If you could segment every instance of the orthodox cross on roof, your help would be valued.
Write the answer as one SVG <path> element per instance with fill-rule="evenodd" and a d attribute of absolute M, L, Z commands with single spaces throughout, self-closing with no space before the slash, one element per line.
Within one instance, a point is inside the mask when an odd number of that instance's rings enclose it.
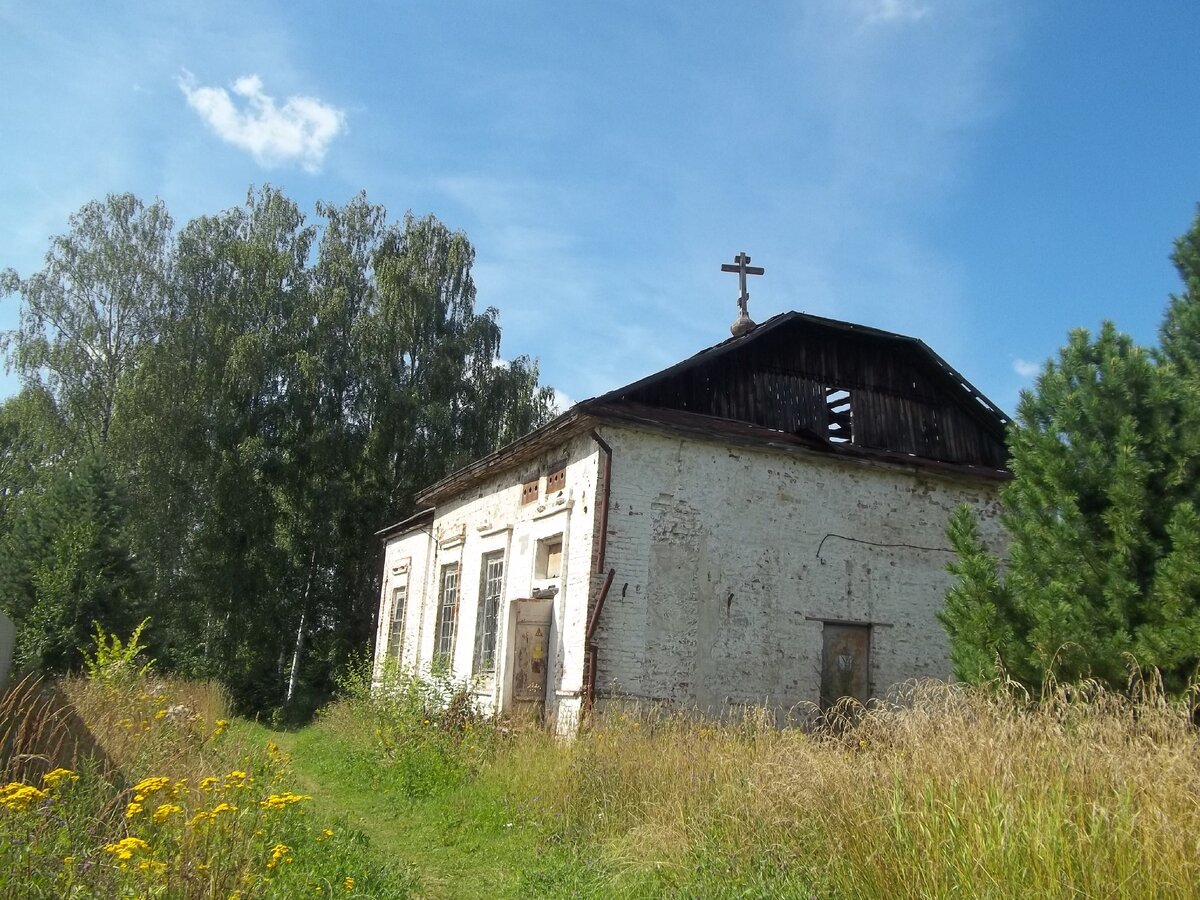
<path fill-rule="evenodd" d="M 733 264 L 722 264 L 721 272 L 735 272 L 739 274 L 739 286 L 740 290 L 737 302 L 739 309 L 739 314 L 737 319 L 731 327 L 731 331 L 736 337 L 753 329 L 755 325 L 749 317 L 747 308 L 749 297 L 746 281 L 746 275 L 763 275 L 766 270 L 762 267 L 754 267 L 749 265 L 752 258 L 743 251 L 734 258 Z"/>

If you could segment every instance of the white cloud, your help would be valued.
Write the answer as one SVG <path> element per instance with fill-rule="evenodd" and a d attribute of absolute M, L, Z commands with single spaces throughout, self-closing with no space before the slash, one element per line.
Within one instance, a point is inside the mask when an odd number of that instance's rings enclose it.
<path fill-rule="evenodd" d="M 554 403 L 558 412 L 565 412 L 576 404 L 577 401 L 565 393 L 555 388 L 553 394 Z"/>
<path fill-rule="evenodd" d="M 1025 360 L 1021 358 L 1015 358 L 1012 363 L 1012 367 L 1015 373 L 1023 378 L 1032 378 L 1039 374 L 1041 370 L 1041 364 Z"/>
<path fill-rule="evenodd" d="M 226 142 L 249 151 L 258 163 L 265 166 L 298 162 L 307 172 L 318 171 L 331 141 L 345 129 L 345 116 L 342 110 L 313 97 L 291 95 L 280 107 L 273 97 L 265 93 L 261 79 L 256 75 L 243 76 L 233 83 L 232 93 L 245 101 L 241 108 L 224 88 L 197 85 L 193 76 L 185 71 L 178 83 L 188 103 L 214 132 Z"/>

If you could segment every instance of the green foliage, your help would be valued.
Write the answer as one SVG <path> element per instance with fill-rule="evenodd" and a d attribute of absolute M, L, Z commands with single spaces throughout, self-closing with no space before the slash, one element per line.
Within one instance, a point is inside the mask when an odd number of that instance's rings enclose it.
<path fill-rule="evenodd" d="M 323 713 L 324 718 L 337 717 L 339 724 L 333 730 L 359 735 L 358 748 L 346 751 L 346 761 L 357 760 L 370 774 L 375 784 L 410 798 L 435 796 L 460 785 L 489 757 L 496 740 L 495 728 L 480 713 L 469 684 L 454 681 L 445 667 L 423 675 L 388 664 L 373 685 L 369 659 L 364 653 L 354 658 L 339 682 L 340 703 Z"/>
<path fill-rule="evenodd" d="M 17 627 L 16 659 L 22 667 L 64 671 L 80 663 L 79 649 L 89 641 L 89 625 L 98 620 L 119 631 L 132 627 L 144 598 L 145 582 L 130 543 L 131 517 L 126 494 L 103 457 L 88 455 L 71 470 L 61 469 L 48 476 L 43 490 L 20 504 L 7 533 L 0 537 L 0 603 Z"/>
<path fill-rule="evenodd" d="M 73 431 L 94 451 L 106 444 L 118 408 L 123 379 L 135 368 L 140 348 L 158 338 L 172 298 L 172 222 L 161 201 L 148 207 L 130 193 L 87 203 L 71 217 L 71 233 L 53 240 L 42 271 L 22 280 L 12 269 L 0 273 L 0 293 L 18 293 L 22 299 L 19 330 L 6 336 L 3 345 L 27 381 L 46 384 Z"/>
<path fill-rule="evenodd" d="M 1164 321 L 1161 350 L 1147 351 L 1107 322 L 1096 336 L 1075 330 L 1056 360 L 1048 361 L 1033 390 L 1023 393 L 1009 443 L 1014 480 L 1002 491 L 1002 521 L 1010 539 L 1005 572 L 983 546 L 968 515 L 961 511 L 950 523 L 949 537 L 959 557 L 949 568 L 956 577 L 942 619 L 950 634 L 957 675 L 970 681 L 986 680 L 1000 672 L 1036 687 L 1048 675 L 1061 680 L 1095 679 L 1112 686 L 1124 685 L 1131 662 L 1159 669 L 1171 690 L 1182 691 L 1195 676 L 1200 659 L 1200 569 L 1196 563 L 1200 539 L 1200 400 L 1200 267 L 1200 218 L 1177 247 L 1176 262 L 1188 291 L 1173 299 Z"/>
<path fill-rule="evenodd" d="M 128 639 L 123 641 L 118 634 L 107 634 L 99 622 L 95 623 L 95 633 L 92 651 L 83 650 L 84 671 L 88 678 L 116 689 L 128 690 L 133 684 L 147 676 L 153 667 L 155 660 L 147 660 L 139 666 L 139 661 L 147 647 L 139 640 L 150 618 L 145 618 L 135 627 Z"/>
<path fill-rule="evenodd" d="M 499 366 L 500 334 L 495 309 L 476 310 L 472 246 L 432 216 L 389 221 L 385 210 L 359 195 L 343 206 L 319 203 L 313 223 L 280 191 L 268 186 L 248 194 L 245 205 L 193 220 L 177 232 L 161 203 L 145 206 L 127 194 L 88 204 L 71 221 L 70 233 L 54 241 L 42 272 L 24 278 L 4 272 L 0 290 L 22 298 L 21 328 L 5 337 L 9 361 L 21 375 L 26 391 L 0 408 L 0 536 L 19 532 L 17 594 L 0 600 L 27 618 L 40 590 L 45 613 L 30 634 L 55 633 L 46 650 L 82 643 L 64 634 L 93 620 L 122 633 L 143 614 L 154 614 L 153 650 L 166 670 L 220 679 L 230 687 L 239 708 L 297 721 L 326 699 L 351 650 L 370 641 L 379 588 L 377 528 L 412 513 L 415 491 L 549 418 L 551 391 L 538 385 L 537 366 L 524 358 Z M 129 513 L 117 536 L 101 521 L 41 534 L 39 505 L 99 447 Z M 88 563 L 92 546 L 126 545 L 144 582 L 119 588 L 136 614 L 119 621 L 68 598 L 117 592 L 109 571 Z"/>

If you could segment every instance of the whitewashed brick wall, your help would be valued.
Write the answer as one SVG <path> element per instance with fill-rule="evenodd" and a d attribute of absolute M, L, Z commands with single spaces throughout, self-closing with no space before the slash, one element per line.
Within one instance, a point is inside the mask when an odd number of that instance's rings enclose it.
<path fill-rule="evenodd" d="M 530 596 L 533 589 L 552 584 L 533 578 L 538 541 L 561 533 L 563 540 L 563 564 L 553 605 L 554 626 L 549 651 L 551 664 L 547 695 L 547 716 L 569 728 L 578 712 L 583 664 L 583 640 L 590 592 L 599 450 L 597 445 L 586 433 L 570 439 L 530 461 L 486 479 L 439 507 L 429 533 L 409 533 L 389 542 L 385 555 L 385 582 L 381 601 L 380 636 L 386 636 L 391 591 L 388 575 L 397 560 L 405 555 L 422 560 L 421 578 L 411 578 L 404 664 L 416 670 L 427 668 L 434 651 L 437 610 L 443 566 L 459 564 L 460 590 L 457 630 L 452 665 L 455 678 L 471 681 L 484 708 L 495 708 L 512 683 L 508 665 L 508 618 L 513 600 Z M 503 550 L 505 563 L 500 629 L 496 646 L 497 672 L 490 674 L 472 672 L 483 554 Z M 545 477 L 550 466 L 567 460 L 565 488 L 547 497 Z M 521 485 L 534 477 L 541 478 L 537 502 L 521 504 Z"/>
<path fill-rule="evenodd" d="M 945 527 L 952 510 L 966 502 L 982 513 L 984 539 L 994 546 L 1001 544 L 995 483 L 929 473 L 924 470 L 731 447 L 626 428 L 606 427 L 600 431 L 614 449 L 607 566 L 617 571 L 601 620 L 598 691 L 672 701 L 716 712 L 727 703 L 764 703 L 784 709 L 819 698 L 823 619 L 872 622 L 870 682 L 876 695 L 897 682 L 916 676 L 949 677 L 948 641 L 936 616 L 950 581 Z"/>

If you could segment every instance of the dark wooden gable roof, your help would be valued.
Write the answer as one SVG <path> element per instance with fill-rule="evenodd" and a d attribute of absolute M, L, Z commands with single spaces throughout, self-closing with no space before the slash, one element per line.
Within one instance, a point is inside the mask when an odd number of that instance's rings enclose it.
<path fill-rule="evenodd" d="M 455 472 L 426 489 L 417 499 L 424 505 L 435 505 L 488 475 L 505 470 L 601 422 L 614 422 L 789 452 L 821 452 L 859 459 L 913 465 L 987 479 L 1008 479 L 1005 434 L 1008 417 L 919 339 L 832 319 L 794 312 L 774 316 L 744 336 L 728 339 L 662 371 L 598 397 L 582 401 L 542 427 Z"/>
<path fill-rule="evenodd" d="M 875 450 L 956 464 L 1001 469 L 1006 465 L 1005 429 L 1009 418 L 919 339 L 793 311 L 773 317 L 748 334 L 722 342 L 670 368 L 582 404 L 591 411 L 630 404 L 739 422 L 826 444 L 831 452 Z"/>

